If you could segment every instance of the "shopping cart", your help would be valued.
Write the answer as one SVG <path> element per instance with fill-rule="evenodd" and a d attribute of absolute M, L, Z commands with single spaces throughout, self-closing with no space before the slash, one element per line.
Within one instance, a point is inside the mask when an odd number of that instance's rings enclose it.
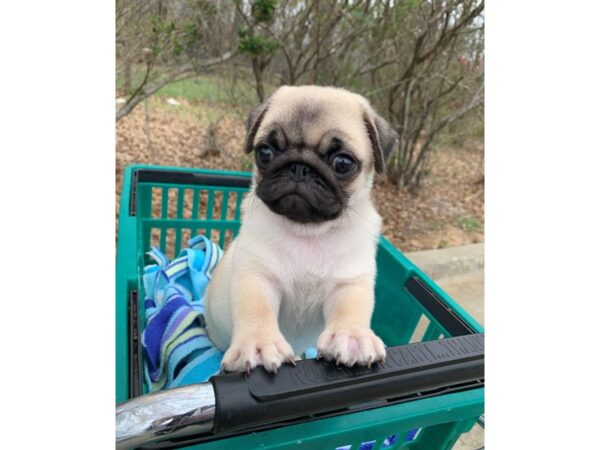
<path fill-rule="evenodd" d="M 477 422 L 483 425 L 484 393 L 484 340 L 482 327 L 387 240 L 381 236 L 377 256 L 376 304 L 372 322 L 373 329 L 387 344 L 387 361 L 370 369 L 362 367 L 346 368 L 321 360 L 302 360 L 295 367 L 283 365 L 276 377 L 259 368 L 249 374 L 229 374 L 214 376 L 207 382 L 149 394 L 143 379 L 143 365 L 140 336 L 145 325 L 143 286 L 141 282 L 143 267 L 150 262 L 145 252 L 156 245 L 172 259 L 191 236 L 203 234 L 226 248 L 239 230 L 242 198 L 251 182 L 250 173 L 137 165 L 125 169 L 121 198 L 118 237 L 116 291 L 116 448 L 273 449 L 293 448 L 358 450 L 383 449 L 449 449 Z"/>

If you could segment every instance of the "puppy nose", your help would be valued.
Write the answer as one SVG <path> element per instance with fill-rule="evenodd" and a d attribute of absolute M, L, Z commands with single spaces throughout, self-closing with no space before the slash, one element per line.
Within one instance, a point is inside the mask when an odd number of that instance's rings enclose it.
<path fill-rule="evenodd" d="M 299 163 L 292 163 L 289 167 L 290 172 L 294 180 L 297 181 L 303 180 L 305 177 L 311 170 L 309 166 Z"/>

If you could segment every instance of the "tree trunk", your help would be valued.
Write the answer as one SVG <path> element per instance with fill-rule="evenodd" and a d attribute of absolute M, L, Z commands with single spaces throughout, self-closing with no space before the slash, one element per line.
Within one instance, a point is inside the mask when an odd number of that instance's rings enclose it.
<path fill-rule="evenodd" d="M 263 71 L 262 66 L 256 57 L 252 59 L 252 63 L 253 71 L 255 79 L 255 87 L 258 98 L 260 103 L 264 102 L 265 96 L 265 91 L 263 81 Z"/>
<path fill-rule="evenodd" d="M 132 87 L 132 81 L 131 76 L 132 70 L 131 65 L 131 61 L 129 57 L 127 57 L 124 62 L 124 77 L 123 92 L 126 96 L 130 94 Z"/>

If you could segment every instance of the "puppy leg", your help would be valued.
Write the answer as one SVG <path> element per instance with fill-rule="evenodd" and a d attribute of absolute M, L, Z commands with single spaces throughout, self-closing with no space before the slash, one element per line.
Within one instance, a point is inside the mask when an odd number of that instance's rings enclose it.
<path fill-rule="evenodd" d="M 289 362 L 295 365 L 293 350 L 280 331 L 278 323 L 279 296 L 273 286 L 263 278 L 255 274 L 250 274 L 245 276 L 238 277 L 231 290 L 233 325 L 233 332 L 231 344 L 224 356 L 222 363 L 222 370 L 229 371 L 248 371 L 262 364 L 268 372 L 276 372 L 283 362 Z"/>
<path fill-rule="evenodd" d="M 325 329 L 318 339 L 317 346 L 320 355 L 328 359 L 350 366 L 357 364 L 370 366 L 374 362 L 384 360 L 386 354 L 384 345 L 381 339 L 371 330 L 370 323 L 374 305 L 374 297 L 372 277 L 365 277 L 348 284 L 337 290 L 335 295 L 325 303 L 323 311 L 326 323 Z"/>

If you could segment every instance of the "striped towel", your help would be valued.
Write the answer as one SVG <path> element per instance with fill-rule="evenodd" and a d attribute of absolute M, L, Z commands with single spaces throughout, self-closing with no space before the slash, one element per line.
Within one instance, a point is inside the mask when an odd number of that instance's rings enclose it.
<path fill-rule="evenodd" d="M 205 381 L 211 376 L 219 372 L 223 353 L 216 348 L 207 336 L 204 319 L 204 294 L 212 273 L 223 253 L 219 247 L 204 236 L 196 236 L 188 242 L 189 248 L 183 249 L 177 258 L 171 261 L 155 246 L 148 254 L 157 262 L 144 268 L 143 282 L 146 295 L 145 301 L 146 327 L 142 335 L 142 341 L 145 357 L 144 369 L 146 382 L 151 391 Z"/>

